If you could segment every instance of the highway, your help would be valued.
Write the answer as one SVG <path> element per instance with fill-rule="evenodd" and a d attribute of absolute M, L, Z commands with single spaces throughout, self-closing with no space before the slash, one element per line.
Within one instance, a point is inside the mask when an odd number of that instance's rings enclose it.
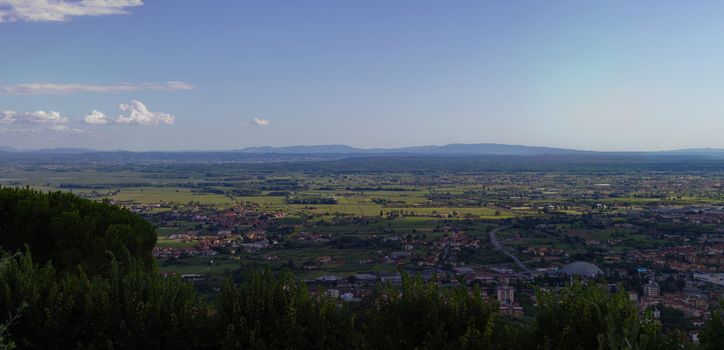
<path fill-rule="evenodd" d="M 515 263 L 518 267 L 527 273 L 532 273 L 532 271 L 515 256 L 512 254 L 504 250 L 502 245 L 498 242 L 497 234 L 498 232 L 508 228 L 507 226 L 503 226 L 495 229 L 489 232 L 489 238 L 491 243 L 495 249 L 495 250 L 500 252 L 510 257 Z"/>

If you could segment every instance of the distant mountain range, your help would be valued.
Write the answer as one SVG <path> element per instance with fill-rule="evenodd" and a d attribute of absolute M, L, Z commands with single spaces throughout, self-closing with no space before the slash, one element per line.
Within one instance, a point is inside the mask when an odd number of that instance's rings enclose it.
<path fill-rule="evenodd" d="M 102 152 L 102 151 L 90 149 L 82 148 L 50 148 L 27 150 L 23 150 L 5 146 L 0 146 L 0 152 L 13 153 L 30 153 L 53 154 L 74 154 L 91 153 Z"/>
<path fill-rule="evenodd" d="M 597 152 L 557 148 L 485 143 L 479 144 L 451 144 L 440 146 L 423 146 L 392 148 L 373 148 L 369 149 L 357 148 L 345 145 L 326 145 L 304 146 L 272 147 L 253 147 L 240 150 L 241 152 L 261 154 L 319 154 L 324 153 L 337 154 L 341 153 L 354 154 L 427 154 L 444 155 L 442 154 L 459 155 L 566 155 L 595 153 Z"/>
<path fill-rule="evenodd" d="M 202 151 L 137 152 L 130 152 L 121 150 L 103 151 L 81 148 L 61 148 L 26 150 L 20 150 L 12 147 L 0 146 L 0 153 L 31 154 L 78 154 L 101 153 L 107 154 L 120 153 L 143 153 L 166 154 L 201 153 L 237 153 L 253 155 L 312 155 L 316 154 L 339 155 L 462 155 L 531 156 L 552 155 L 556 156 L 567 155 L 636 155 L 699 156 L 724 157 L 724 149 L 705 148 L 664 151 L 614 152 L 590 151 L 560 148 L 486 143 L 476 144 L 451 144 L 439 146 L 435 145 L 393 148 L 358 148 L 345 145 L 321 145 L 274 147 L 253 147 L 236 150 Z"/>

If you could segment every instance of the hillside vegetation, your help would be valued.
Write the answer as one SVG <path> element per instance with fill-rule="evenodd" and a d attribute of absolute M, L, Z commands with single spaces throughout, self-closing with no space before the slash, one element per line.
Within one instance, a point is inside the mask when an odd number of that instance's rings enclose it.
<path fill-rule="evenodd" d="M 214 300 L 209 301 L 198 295 L 192 285 L 159 274 L 148 254 L 155 239 L 152 228 L 130 212 L 102 203 L 94 203 L 65 194 L 2 189 L 0 195 L 3 253 L 0 263 L 0 347 L 40 349 L 135 349 L 139 348 L 282 349 L 679 349 L 693 347 L 684 334 L 673 332 L 665 334 L 650 314 L 641 315 L 623 291 L 613 294 L 596 284 L 576 284 L 555 295 L 542 291 L 538 293 L 535 317 L 531 319 L 509 318 L 499 313 L 497 303 L 485 299 L 477 289 L 471 293 L 465 288 L 443 288 L 405 275 L 401 288 L 380 285 L 373 295 L 359 303 L 343 303 L 311 293 L 304 284 L 285 271 L 247 271 L 238 283 L 227 282 Z M 720 349 L 723 333 L 721 316 L 716 313 L 703 331 L 701 349 Z"/>
<path fill-rule="evenodd" d="M 142 263 L 145 268 L 149 268 L 153 261 L 151 253 L 156 241 L 156 234 L 153 225 L 127 210 L 105 203 L 100 203 L 82 199 L 72 194 L 59 192 L 45 193 L 28 189 L 0 188 L 0 246 L 9 251 L 16 251 L 27 245 L 33 253 L 34 260 L 39 263 L 51 262 L 56 269 L 61 272 L 75 271 L 80 266 L 90 275 L 110 272 L 112 257 L 125 266 L 132 259 Z"/>

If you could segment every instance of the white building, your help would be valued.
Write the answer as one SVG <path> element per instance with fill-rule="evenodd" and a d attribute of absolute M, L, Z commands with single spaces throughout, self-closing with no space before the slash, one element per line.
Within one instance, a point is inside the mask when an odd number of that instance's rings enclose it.
<path fill-rule="evenodd" d="M 658 284 L 654 281 L 650 281 L 650 282 L 644 285 L 643 288 L 643 292 L 645 297 L 647 297 L 652 298 L 661 296 L 660 295 L 660 288 Z"/>
<path fill-rule="evenodd" d="M 500 303 L 510 304 L 514 303 L 514 300 L 515 288 L 510 286 L 502 286 L 497 288 L 497 298 Z"/>

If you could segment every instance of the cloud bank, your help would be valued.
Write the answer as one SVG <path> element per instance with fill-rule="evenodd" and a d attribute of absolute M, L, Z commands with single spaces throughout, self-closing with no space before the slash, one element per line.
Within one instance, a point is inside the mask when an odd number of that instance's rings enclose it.
<path fill-rule="evenodd" d="M 189 90 L 195 89 L 193 85 L 184 82 L 176 81 L 159 83 L 145 83 L 135 84 L 123 83 L 112 85 L 102 85 L 82 84 L 30 83 L 0 86 L 0 94 L 13 95 L 32 95 L 55 94 L 88 93 L 112 93 L 133 92 L 143 90 L 172 91 Z"/>
<path fill-rule="evenodd" d="M 81 122 L 92 125 L 106 125 L 113 124 L 136 125 L 147 125 L 174 124 L 175 120 L 175 116 L 167 113 L 149 111 L 145 104 L 137 100 L 133 100 L 128 104 L 119 104 L 118 109 L 124 112 L 115 118 L 110 118 L 100 111 L 94 110 L 85 115 Z"/>
<path fill-rule="evenodd" d="M 0 0 L 0 23 L 5 22 L 15 22 L 19 21 L 30 22 L 52 22 L 67 21 L 74 17 L 114 15 L 127 14 L 129 8 L 135 7 L 144 5 L 142 0 Z"/>
<path fill-rule="evenodd" d="M 0 124 L 60 124 L 68 122 L 68 118 L 60 115 L 60 113 L 55 111 L 40 111 L 21 113 L 13 111 L 2 111 L 0 114 Z"/>
<path fill-rule="evenodd" d="M 30 112 L 0 111 L 0 125 L 7 125 L 4 127 L 0 128 L 0 134 L 29 134 L 47 131 L 70 133 L 84 133 L 85 130 L 66 126 L 70 118 L 61 115 L 58 111 L 38 111 Z"/>
<path fill-rule="evenodd" d="M 69 118 L 55 111 L 18 112 L 9 110 L 0 112 L 0 134 L 23 133 L 28 134 L 46 131 L 70 133 L 87 133 L 88 130 L 68 126 Z M 149 111 L 145 104 L 133 99 L 129 104 L 121 104 L 117 107 L 122 113 L 113 119 L 98 110 L 93 110 L 80 119 L 75 119 L 74 123 L 81 123 L 89 125 L 109 125 L 113 124 L 126 125 L 149 125 L 174 124 L 176 116 L 166 113 Z"/>
<path fill-rule="evenodd" d="M 48 128 L 48 130 L 53 131 L 59 132 L 76 133 L 84 133 L 87 131 L 82 129 L 69 127 L 65 125 L 53 125 Z"/>

